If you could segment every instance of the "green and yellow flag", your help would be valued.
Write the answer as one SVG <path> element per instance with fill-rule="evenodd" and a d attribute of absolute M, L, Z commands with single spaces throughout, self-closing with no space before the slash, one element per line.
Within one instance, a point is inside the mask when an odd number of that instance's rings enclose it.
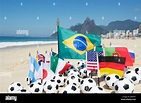
<path fill-rule="evenodd" d="M 59 58 L 70 59 L 85 59 L 86 57 L 86 53 L 85 55 L 86 51 L 88 51 L 94 49 L 95 46 L 96 50 L 96 51 L 101 51 L 101 47 L 100 50 L 97 49 L 97 47 L 100 47 L 101 43 L 101 38 L 98 36 L 94 34 L 83 34 L 74 32 L 70 30 L 64 29 L 66 28 L 58 27 L 58 50 Z"/>

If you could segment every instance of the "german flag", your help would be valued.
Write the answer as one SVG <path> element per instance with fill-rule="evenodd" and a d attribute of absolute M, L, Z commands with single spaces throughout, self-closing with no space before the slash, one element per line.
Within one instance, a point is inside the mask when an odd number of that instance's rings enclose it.
<path fill-rule="evenodd" d="M 125 64 L 126 58 L 124 57 L 110 56 L 99 56 L 99 61 L 100 75 L 101 76 L 105 74 L 113 74 L 113 73 L 117 74 L 122 77 L 124 73 Z"/>

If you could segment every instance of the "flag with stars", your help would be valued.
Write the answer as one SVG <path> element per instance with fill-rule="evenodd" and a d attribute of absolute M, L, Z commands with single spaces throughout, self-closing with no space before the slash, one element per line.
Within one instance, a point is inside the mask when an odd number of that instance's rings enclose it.
<path fill-rule="evenodd" d="M 98 68 L 99 70 L 99 63 L 98 56 L 102 56 L 102 52 L 98 52 L 91 50 L 92 51 L 87 51 L 86 54 L 86 65 L 87 69 L 93 71 L 97 71 Z"/>
<path fill-rule="evenodd" d="M 94 34 L 88 34 L 78 33 L 71 30 L 60 27 L 58 27 L 58 56 L 59 58 L 68 59 L 86 59 L 86 52 L 90 50 L 94 50 L 95 47 L 95 51 L 103 51 L 100 47 L 101 43 L 101 39 L 98 35 Z"/>

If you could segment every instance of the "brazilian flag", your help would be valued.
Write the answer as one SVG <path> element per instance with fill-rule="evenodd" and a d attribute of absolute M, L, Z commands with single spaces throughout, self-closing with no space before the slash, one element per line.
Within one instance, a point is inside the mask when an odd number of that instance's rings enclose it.
<path fill-rule="evenodd" d="M 96 47 L 96 51 L 100 51 L 102 50 L 98 50 L 97 47 L 100 47 L 101 43 L 101 38 L 98 36 L 94 34 L 85 34 L 77 33 L 67 29 L 60 27 L 58 27 L 58 50 L 59 58 L 70 59 L 86 59 L 86 51 L 93 50 L 94 48 L 95 47 Z"/>

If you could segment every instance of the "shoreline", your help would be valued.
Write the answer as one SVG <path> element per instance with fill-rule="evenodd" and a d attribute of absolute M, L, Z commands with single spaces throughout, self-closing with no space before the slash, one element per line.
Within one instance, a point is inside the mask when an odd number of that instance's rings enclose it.
<path fill-rule="evenodd" d="M 16 48 L 28 47 L 37 46 L 35 47 L 46 45 L 50 45 L 57 44 L 57 42 L 53 42 L 51 43 L 50 41 L 49 43 L 41 44 L 35 44 L 23 45 L 10 46 L 0 48 L 0 50 L 15 49 Z"/>

